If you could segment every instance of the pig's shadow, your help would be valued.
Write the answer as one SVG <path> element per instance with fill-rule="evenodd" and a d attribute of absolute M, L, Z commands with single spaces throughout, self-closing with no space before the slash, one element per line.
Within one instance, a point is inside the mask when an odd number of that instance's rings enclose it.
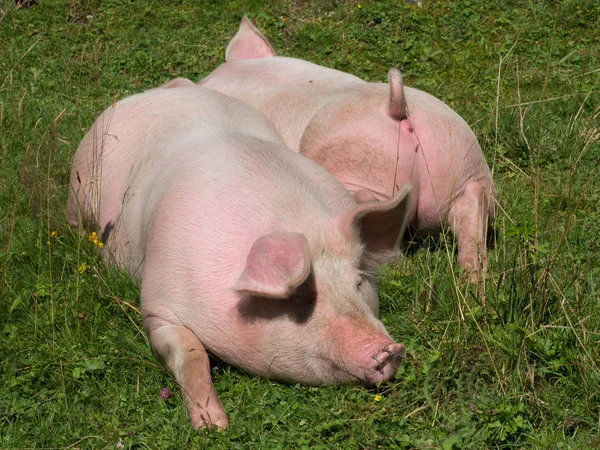
<path fill-rule="evenodd" d="M 446 234 L 449 240 L 445 241 L 441 234 L 438 236 L 432 236 L 422 237 L 417 234 L 415 230 L 408 229 L 404 234 L 403 243 L 403 252 L 406 257 L 414 256 L 420 248 L 427 248 L 431 251 L 434 252 L 444 248 L 448 245 L 453 248 L 455 252 L 457 251 L 455 237 L 450 233 Z M 494 226 L 490 226 L 487 231 L 486 240 L 486 245 L 489 250 L 495 248 L 496 239 L 497 239 L 496 229 Z"/>
<path fill-rule="evenodd" d="M 411 257 L 417 254 L 418 251 L 422 248 L 428 248 L 433 251 L 439 250 L 444 244 L 443 240 L 438 237 L 421 237 L 415 234 L 413 234 L 407 231 L 404 236 L 402 243 L 402 248 L 403 254 L 407 257 Z"/>
<path fill-rule="evenodd" d="M 109 238 L 112 233 L 114 229 L 114 221 L 113 223 L 112 221 L 107 223 L 102 231 L 100 239 L 103 243 L 107 243 Z"/>
<path fill-rule="evenodd" d="M 246 320 L 251 322 L 259 320 L 272 320 L 286 316 L 291 320 L 297 324 L 304 324 L 309 320 L 314 312 L 316 306 L 317 296 L 316 284 L 314 276 L 311 270 L 311 273 L 305 282 L 297 288 L 296 292 L 288 298 L 282 299 L 277 299 L 254 296 L 246 296 L 241 299 L 237 306 L 238 311 L 241 317 Z"/>

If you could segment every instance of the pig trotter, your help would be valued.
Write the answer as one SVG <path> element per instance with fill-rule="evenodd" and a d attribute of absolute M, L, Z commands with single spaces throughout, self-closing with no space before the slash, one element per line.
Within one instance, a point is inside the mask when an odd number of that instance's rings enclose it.
<path fill-rule="evenodd" d="M 490 219 L 493 215 L 493 205 L 490 205 L 490 195 L 479 182 L 471 182 L 466 186 L 464 194 L 453 204 L 449 212 L 448 220 L 450 229 L 456 238 L 458 246 L 458 263 L 465 271 L 465 275 L 468 281 L 475 282 L 484 277 L 487 271 L 487 258 L 486 237 Z"/>
<path fill-rule="evenodd" d="M 145 314 L 144 324 L 153 350 L 158 359 L 169 368 L 181 388 L 190 419 L 194 428 L 211 428 L 215 426 L 219 429 L 227 428 L 229 421 L 210 378 L 210 366 L 208 356 L 203 346 L 194 333 L 185 326 L 166 322 L 158 317 Z"/>

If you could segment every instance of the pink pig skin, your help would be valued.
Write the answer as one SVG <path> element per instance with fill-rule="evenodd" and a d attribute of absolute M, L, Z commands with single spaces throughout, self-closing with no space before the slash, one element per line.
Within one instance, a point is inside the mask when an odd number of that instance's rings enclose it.
<path fill-rule="evenodd" d="M 207 352 L 246 371 L 279 380 L 313 385 L 350 382 L 373 384 L 392 379 L 405 352 L 403 344 L 394 343 L 378 317 L 378 299 L 372 270 L 397 255 L 409 203 L 408 185 L 390 200 L 357 204 L 347 190 L 320 165 L 286 148 L 267 118 L 241 101 L 195 85 L 189 80 L 177 79 L 160 88 L 120 100 L 99 117 L 78 148 L 72 168 L 68 214 L 71 225 L 99 226 L 105 244 L 103 258 L 129 272 L 140 284 L 143 321 L 153 352 L 173 373 L 182 390 L 193 426 L 225 428 L 229 421 L 211 381 Z"/>
<path fill-rule="evenodd" d="M 475 135 L 463 119 L 443 102 L 424 92 L 403 86 L 400 72 L 394 68 L 389 71 L 387 84 L 366 82 L 354 76 L 297 59 L 277 56 L 269 41 L 244 16 L 238 32 L 227 47 L 226 62 L 198 84 L 243 100 L 265 114 L 277 129 L 288 147 L 320 163 L 353 193 L 368 190 L 379 200 L 390 199 L 404 183 L 411 182 L 413 189 L 408 221 L 410 229 L 422 236 L 438 234 L 446 222 L 458 241 L 459 263 L 475 281 L 487 268 L 486 234 L 495 214 L 495 192 L 491 174 Z"/>

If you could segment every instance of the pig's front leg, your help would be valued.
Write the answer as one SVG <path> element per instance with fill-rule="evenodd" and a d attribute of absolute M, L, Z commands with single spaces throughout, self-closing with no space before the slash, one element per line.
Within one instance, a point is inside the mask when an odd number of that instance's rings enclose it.
<path fill-rule="evenodd" d="M 226 428 L 229 422 L 211 379 L 209 358 L 202 344 L 195 334 L 183 325 L 170 323 L 155 316 L 146 316 L 143 321 L 153 351 L 159 360 L 168 367 L 173 374 L 182 391 L 184 399 L 194 429 L 217 426 L 220 430 Z"/>
<path fill-rule="evenodd" d="M 464 194 L 454 202 L 449 212 L 448 221 L 450 229 L 457 240 L 458 246 L 458 264 L 464 268 L 466 277 L 472 282 L 479 280 L 487 271 L 487 254 L 486 241 L 489 218 L 489 195 L 479 182 L 469 182 L 466 187 Z"/>

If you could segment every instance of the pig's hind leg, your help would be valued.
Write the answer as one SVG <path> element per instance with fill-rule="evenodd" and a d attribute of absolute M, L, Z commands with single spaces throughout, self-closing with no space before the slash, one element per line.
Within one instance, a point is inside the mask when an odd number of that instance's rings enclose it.
<path fill-rule="evenodd" d="M 455 201 L 449 211 L 448 222 L 450 229 L 457 240 L 458 248 L 458 264 L 464 268 L 467 279 L 473 282 L 479 280 L 487 271 L 487 254 L 486 241 L 489 218 L 489 199 L 487 193 L 480 182 L 469 182 L 466 187 L 463 195 Z"/>
<path fill-rule="evenodd" d="M 194 429 L 217 426 L 220 430 L 226 428 L 229 422 L 211 379 L 209 358 L 202 344 L 195 334 L 183 325 L 170 323 L 155 316 L 148 316 L 144 318 L 144 323 L 152 349 L 158 359 L 166 365 L 173 374 L 182 391 L 184 399 Z"/>

